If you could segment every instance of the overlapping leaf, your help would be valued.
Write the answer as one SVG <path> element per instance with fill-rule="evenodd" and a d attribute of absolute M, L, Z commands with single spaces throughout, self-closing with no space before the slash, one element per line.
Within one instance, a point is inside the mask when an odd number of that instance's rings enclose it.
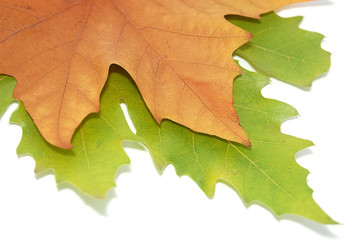
<path fill-rule="evenodd" d="M 251 41 L 237 49 L 235 53 L 247 59 L 255 68 L 260 70 L 268 75 L 298 86 L 311 86 L 313 79 L 326 71 L 330 68 L 330 53 L 324 50 L 320 46 L 321 42 L 324 36 L 318 33 L 303 30 L 298 27 L 303 17 L 282 18 L 272 12 L 262 16 L 262 19 L 258 20 L 249 19 L 238 16 L 231 16 L 227 19 L 244 29 L 253 33 L 253 37 Z"/>
<path fill-rule="evenodd" d="M 191 49 L 186 40 L 195 36 L 193 30 L 199 34 L 199 28 L 191 29 L 198 25 L 179 26 L 170 16 L 175 13 L 186 17 L 198 15 L 197 22 L 202 25 L 205 16 L 213 16 L 215 20 L 224 15 L 222 7 L 232 14 L 238 5 L 232 1 L 223 0 L 212 3 L 217 7 L 206 8 L 202 7 L 206 1 L 191 2 L 180 0 L 179 8 L 169 11 L 170 4 L 167 0 L 150 3 L 162 6 L 148 8 L 162 10 L 153 12 L 142 7 L 146 3 L 140 0 L 132 2 L 114 1 L 126 19 L 116 42 L 116 51 L 102 50 L 84 58 L 82 50 L 83 33 L 92 30 L 100 30 L 92 24 L 98 17 L 91 14 L 93 7 L 101 2 L 95 1 L 79 1 L 43 19 L 53 21 L 57 16 L 81 7 L 87 7 L 79 38 L 74 42 L 70 41 L 45 51 L 45 56 L 50 51 L 62 51 L 64 46 L 72 45 L 69 57 L 45 74 L 44 79 L 63 64 L 67 65 L 67 73 L 63 90 L 61 105 L 68 87 L 78 92 L 78 99 L 89 99 L 87 90 L 96 97 L 103 84 L 104 67 L 100 75 L 97 63 L 111 59 L 121 62 L 117 57 L 136 52 L 137 42 L 126 47 L 122 41 L 123 34 L 127 32 L 136 39 L 137 33 L 141 32 L 146 45 L 138 57 L 137 64 L 128 61 L 122 62 L 136 72 L 127 69 L 134 78 L 140 92 L 127 74 L 117 66 L 113 67 L 101 98 L 101 111 L 86 118 L 75 133 L 73 140 L 74 149 L 70 150 L 59 149 L 47 143 L 42 137 L 22 105 L 13 115 L 11 120 L 23 127 L 23 138 L 17 151 L 20 155 L 31 154 L 36 161 L 36 172 L 53 168 L 58 182 L 68 181 L 83 191 L 95 197 L 104 197 L 107 191 L 114 186 L 114 175 L 119 166 L 130 163 L 119 143 L 125 139 L 145 143 L 149 148 L 156 166 L 161 171 L 169 164 L 173 164 L 178 174 L 190 176 L 209 197 L 213 196 L 217 182 L 222 181 L 233 187 L 248 204 L 257 201 L 269 206 L 278 216 L 289 213 L 300 215 L 322 223 L 335 223 L 313 200 L 312 191 L 306 184 L 307 171 L 295 163 L 294 154 L 300 150 L 311 145 L 311 142 L 280 133 L 280 124 L 288 118 L 297 114 L 296 110 L 286 104 L 273 100 L 263 98 L 259 91 L 268 83 L 268 79 L 262 75 L 245 71 L 241 77 L 236 78 L 234 86 L 234 106 L 243 126 L 253 143 L 252 149 L 217 137 L 199 133 L 165 119 L 160 126 L 156 121 L 160 121 L 158 114 L 157 101 L 148 103 L 149 111 L 140 94 L 152 81 L 159 80 L 152 89 L 157 92 L 159 86 L 166 96 L 173 94 L 159 76 L 160 72 L 166 77 L 169 68 L 175 73 L 185 71 L 178 78 L 183 81 L 183 85 L 171 84 L 170 87 L 181 89 L 179 100 L 188 87 L 187 83 L 196 84 L 188 89 L 207 90 L 215 96 L 219 93 L 202 88 L 206 82 L 195 82 L 192 74 L 199 73 L 199 69 L 208 71 L 210 78 L 225 74 L 218 69 L 229 70 L 236 70 L 227 63 L 215 62 L 208 64 L 209 57 L 201 62 L 190 60 L 174 60 L 169 56 L 157 55 L 163 46 L 179 42 L 177 51 Z M 295 80 L 294 84 L 299 85 L 310 81 L 321 68 L 313 68 L 307 72 L 300 71 L 307 65 L 306 61 L 290 62 L 289 52 L 297 53 L 295 46 L 285 46 L 280 43 L 289 64 L 283 69 L 269 69 L 269 62 L 254 61 L 258 53 L 240 48 L 238 53 L 247 52 L 249 60 L 263 70 L 267 69 L 278 78 L 289 81 L 296 72 L 303 76 L 302 83 L 300 78 Z M 301 19 L 296 18 L 283 20 L 274 14 L 269 14 L 259 23 L 252 22 L 247 25 L 258 34 L 267 34 L 272 30 L 265 22 L 276 22 L 276 28 L 289 29 L 291 39 L 300 35 L 300 31 L 294 31 Z M 15 84 L 15 80 L 5 76 L 0 77 L 0 115 L 4 111 L 9 103 L 14 100 L 10 94 Z M 73 60 L 90 67 L 90 75 L 97 75 L 88 88 L 79 88 L 83 83 L 68 81 L 74 70 L 79 81 L 89 74 L 78 69 L 72 70 Z M 119 100 L 125 101 L 137 130 L 137 137 L 129 130 L 119 106 Z M 203 105 L 197 114 L 187 113 L 196 117 L 196 129 L 200 121 L 203 127 L 207 125 L 211 119 L 202 113 Z M 17 0 L 12 7 L 6 6 L 11 12 L 25 9 L 32 10 L 32 5 L 21 5 Z M 160 104 L 178 107 L 176 115 L 180 115 L 182 106 L 180 99 L 176 105 L 171 100 Z M 164 19 L 149 22 L 161 26 L 146 25 L 155 12 Z M 315 40 L 310 37 L 306 41 L 318 51 L 320 39 Z M 160 40 L 153 41 L 161 47 L 148 45 L 156 35 L 160 34 L 166 41 Z M 224 42 L 223 31 L 215 30 L 206 36 L 212 40 L 216 31 Z M 318 59 L 324 68 L 329 57 L 328 53 Z M 42 22 L 28 26 L 41 32 Z M 19 66 L 27 74 L 33 70 L 29 65 Z M 40 91 L 31 92 L 31 96 L 47 96 Z M 253 46 L 252 42 L 244 49 L 259 49 L 259 45 Z M 252 5 L 255 9 L 255 17 L 264 10 Z M 195 98 L 189 98 L 186 104 L 196 104 Z M 172 32 L 166 25 L 176 26 L 177 32 Z M 290 1 L 269 1 L 270 6 L 276 2 L 283 4 Z M 25 18 L 37 17 L 23 11 Z M 101 47 L 100 38 L 97 38 L 94 46 Z M 35 60 L 42 55 L 34 49 Z M 153 68 L 156 78 L 149 79 Z M 59 5 L 49 7 L 50 14 Z M 94 94 L 92 87 L 94 82 L 98 87 Z M 232 20 L 237 24 L 243 24 L 241 19 Z M 222 98 L 217 99 L 221 104 L 228 101 Z M 110 7 L 110 1 L 105 1 L 105 8 Z M 27 26 L 18 33 L 26 34 Z M 224 85 L 215 85 L 214 90 L 218 90 Z M 110 54 L 103 58 L 98 58 L 102 53 Z M 11 65 L 0 59 L 0 64 Z M 141 67 L 151 71 L 140 72 Z M 176 69 L 177 63 L 185 66 Z M 151 101 L 157 98 L 152 92 Z M 191 31 L 190 36 L 181 31 Z M 182 35 L 174 41 L 174 35 Z M 104 17 L 105 11 L 97 14 Z M 34 83 L 43 81 L 43 76 Z M 186 13 L 180 14 L 186 9 L 191 11 Z M 169 54 L 174 50 L 168 46 Z M 14 36 L 4 38 L 5 42 Z M 37 69 L 35 74 L 40 74 L 41 70 Z M 160 64 L 163 59 L 166 66 Z M 307 33 L 304 38 L 312 36 Z M 144 80 L 149 81 L 144 86 Z M 207 104 L 201 101 L 207 109 Z M 72 113 L 65 111 L 66 115 Z"/>
<path fill-rule="evenodd" d="M 12 96 L 12 94 L 16 84 L 16 82 L 14 79 L 7 76 L 0 75 L 0 118 L 6 110 L 10 103 L 14 100 Z"/>
<path fill-rule="evenodd" d="M 54 172 L 58 183 L 69 182 L 74 185 L 82 191 L 96 198 L 104 198 L 108 190 L 115 186 L 114 177 L 119 167 L 130 163 L 129 159 L 122 147 L 121 142 L 123 139 L 142 142 L 142 138 L 135 136 L 129 128 L 122 112 L 119 106 L 119 99 L 112 89 L 107 89 L 102 96 L 102 108 L 100 112 L 87 117 L 74 134 L 73 142 L 74 148 L 69 150 L 62 149 L 52 146 L 43 139 L 33 122 L 20 102 L 17 111 L 11 116 L 11 121 L 22 127 L 23 131 L 23 137 L 17 150 L 18 155 L 31 155 L 36 161 L 36 165 L 35 172 L 38 173 L 51 168 Z M 0 110 L 5 110 L 8 104 L 13 100 L 10 93 L 12 92 L 16 81 L 12 78 L 4 77 L 0 84 L 0 93 L 1 97 L 0 106 Z M 2 81 L 7 81 L 5 86 Z"/>
<path fill-rule="evenodd" d="M 228 0 L 203 0 L 199 1 L 169 0 L 150 1 L 146 0 L 82 0 L 74 1 L 52 0 L 48 1 L 14 0 L 0 0 L 0 73 L 12 75 L 19 81 L 13 95 L 18 99 L 22 100 L 26 109 L 47 141 L 54 145 L 64 148 L 71 148 L 70 142 L 74 131 L 87 114 L 99 110 L 99 95 L 105 82 L 110 64 L 115 63 L 125 68 L 136 82 L 148 107 L 158 122 L 165 118 L 171 119 L 194 130 L 249 145 L 251 145 L 244 131 L 238 124 L 238 117 L 232 103 L 232 81 L 240 71 L 232 60 L 232 51 L 249 40 L 251 35 L 227 22 L 224 18 L 224 14 L 242 14 L 246 16 L 254 17 L 284 5 L 305 0 L 273 0 L 269 1 L 249 0 L 236 1 Z"/>
<path fill-rule="evenodd" d="M 158 170 L 162 170 L 169 164 L 174 164 L 178 175 L 189 175 L 202 189 L 209 197 L 213 196 L 215 189 L 215 184 L 219 181 L 225 182 L 232 186 L 240 194 L 247 203 L 258 201 L 268 206 L 278 215 L 289 213 L 303 216 L 322 223 L 335 223 L 319 207 L 312 198 L 312 190 L 306 185 L 306 179 L 308 172 L 297 164 L 294 158 L 296 152 L 313 144 L 309 141 L 285 135 L 280 132 L 280 125 L 282 121 L 297 114 L 296 110 L 286 104 L 273 100 L 263 98 L 260 93 L 261 88 L 268 83 L 268 79 L 261 75 L 244 71 L 242 76 L 236 79 L 234 92 L 235 106 L 238 113 L 243 115 L 244 128 L 249 130 L 250 137 L 254 144 L 251 149 L 245 146 L 195 132 L 168 120 L 158 125 L 144 103 L 138 90 L 128 75 L 118 67 L 114 67 L 111 72 L 103 94 L 101 111 L 98 117 L 88 118 L 76 133 L 73 142 L 75 146 L 81 146 L 73 151 L 56 149 L 44 141 L 22 108 L 15 113 L 11 120 L 23 127 L 24 133 L 22 141 L 19 147 L 19 154 L 31 153 L 37 162 L 37 171 L 53 168 L 59 181 L 69 181 L 87 193 L 98 197 L 93 188 L 101 188 L 102 195 L 111 186 L 110 182 L 119 163 L 119 158 L 128 161 L 122 150 L 119 142 L 123 139 L 131 139 L 141 141 L 148 146 Z M 120 111 L 119 100 L 127 103 L 129 112 L 137 129 L 137 135 L 145 139 L 135 139 L 128 129 L 124 129 L 124 118 Z M 116 116 L 107 116 L 111 112 L 117 112 Z"/>
<path fill-rule="evenodd" d="M 280 132 L 280 125 L 284 120 L 297 115 L 297 111 L 287 104 L 274 100 L 263 98 L 259 91 L 270 81 L 260 74 L 250 72 L 243 70 L 242 76 L 236 78 L 234 85 L 234 105 L 253 144 L 251 148 L 214 137 L 197 133 L 170 121 L 163 121 L 159 128 L 142 102 L 140 95 L 132 82 L 123 74 L 112 72 L 108 83 L 117 88 L 120 96 L 127 102 L 129 112 L 137 131 L 137 135 L 144 137 L 158 169 L 163 170 L 167 164 L 173 164 L 178 174 L 190 176 L 202 189 L 210 197 L 214 195 L 216 182 L 221 181 L 228 183 L 242 196 L 247 204 L 256 201 L 261 202 L 272 209 L 279 216 L 287 213 L 300 215 L 322 223 L 335 223 L 312 199 L 312 190 L 306 185 L 307 170 L 299 166 L 296 162 L 294 156 L 298 151 L 312 145 L 309 141 L 286 135 Z"/>

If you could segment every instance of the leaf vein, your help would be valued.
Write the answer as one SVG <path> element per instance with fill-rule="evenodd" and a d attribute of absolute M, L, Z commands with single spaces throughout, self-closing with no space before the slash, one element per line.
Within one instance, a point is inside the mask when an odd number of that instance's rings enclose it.
<path fill-rule="evenodd" d="M 287 196 L 294 200 L 295 200 L 291 194 L 286 190 L 283 188 L 272 178 L 261 168 L 253 161 L 249 158 L 241 151 L 235 146 L 230 142 L 228 141 L 229 144 L 238 152 L 246 159 L 255 167 L 271 182 L 279 189 L 284 192 Z"/>

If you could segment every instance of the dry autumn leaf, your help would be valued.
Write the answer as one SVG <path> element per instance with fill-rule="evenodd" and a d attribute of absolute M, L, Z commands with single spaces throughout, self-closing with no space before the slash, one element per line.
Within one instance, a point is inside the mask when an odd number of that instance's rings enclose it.
<path fill-rule="evenodd" d="M 148 107 L 157 121 L 167 118 L 186 126 L 194 130 L 249 145 L 248 137 L 238 123 L 238 117 L 233 107 L 232 92 L 233 79 L 240 71 L 233 61 L 231 52 L 250 39 L 251 34 L 232 25 L 224 19 L 224 14 L 240 14 L 245 16 L 254 17 L 284 5 L 305 0 L 274 0 L 270 1 L 256 0 L 203 0 L 199 1 L 187 0 L 132 0 L 47 0 L 0 0 L 0 72 L 14 76 L 18 82 L 13 96 L 21 100 L 45 139 L 54 145 L 65 148 L 71 148 L 70 141 L 75 129 L 87 114 L 99 111 L 99 96 L 107 77 L 109 66 L 114 63 L 126 69 L 136 82 Z"/>

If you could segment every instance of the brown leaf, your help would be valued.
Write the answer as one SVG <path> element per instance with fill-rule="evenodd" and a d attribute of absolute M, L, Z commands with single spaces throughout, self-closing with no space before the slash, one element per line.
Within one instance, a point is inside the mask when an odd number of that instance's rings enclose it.
<path fill-rule="evenodd" d="M 256 0 L 123 0 L 0 0 L 0 72 L 14 76 L 18 82 L 13 96 L 21 100 L 45 139 L 56 146 L 70 149 L 73 132 L 87 114 L 99 111 L 99 95 L 106 80 L 109 66 L 114 63 L 124 67 L 136 82 L 150 110 L 157 121 L 167 118 L 186 126 L 194 130 L 249 145 L 251 145 L 244 131 L 238 124 L 238 117 L 233 107 L 232 92 L 233 78 L 241 72 L 232 59 L 232 52 L 251 38 L 251 34 L 232 25 L 224 19 L 224 14 L 240 14 L 253 17 L 283 5 L 303 0 L 274 0 L 270 1 Z"/>

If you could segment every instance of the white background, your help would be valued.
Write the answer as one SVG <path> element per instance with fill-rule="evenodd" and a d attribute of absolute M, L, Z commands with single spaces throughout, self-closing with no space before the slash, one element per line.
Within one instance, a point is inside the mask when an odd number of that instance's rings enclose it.
<path fill-rule="evenodd" d="M 178 178 L 173 167 L 169 166 L 162 176 L 158 175 L 146 150 L 126 148 L 132 160 L 132 167 L 122 167 L 116 180 L 118 187 L 110 191 L 107 201 L 94 200 L 78 192 L 68 185 L 56 186 L 54 176 L 49 172 L 36 177 L 33 172 L 35 164 L 33 159 L 29 157 L 17 158 L 16 149 L 21 137 L 21 128 L 16 126 L 9 126 L 8 121 L 10 114 L 17 107 L 13 104 L 1 120 L 0 127 L 0 239 L 8 240 L 15 239 L 213 239 L 311 239 L 315 240 L 332 239 L 361 239 L 361 178 L 360 171 L 361 125 L 360 109 L 361 97 L 360 58 L 361 54 L 360 23 L 359 17 L 361 6 L 358 0 L 320 1 L 299 4 L 280 9 L 279 14 L 285 16 L 305 15 L 301 28 L 322 33 L 327 37 L 322 44 L 323 48 L 333 53 L 331 70 L 318 79 L 309 91 L 304 91 L 275 80 L 262 91 L 265 96 L 285 101 L 298 109 L 301 117 L 286 122 L 281 129 L 285 133 L 312 140 L 317 145 L 297 154 L 297 162 L 310 171 L 308 182 L 315 192 L 313 196 L 317 202 L 332 218 L 341 223 L 340 225 L 323 225 L 295 216 L 278 219 L 268 210 L 255 204 L 247 208 L 235 192 L 222 184 L 218 184 L 215 197 L 210 201 L 192 180 L 187 177 Z"/>

